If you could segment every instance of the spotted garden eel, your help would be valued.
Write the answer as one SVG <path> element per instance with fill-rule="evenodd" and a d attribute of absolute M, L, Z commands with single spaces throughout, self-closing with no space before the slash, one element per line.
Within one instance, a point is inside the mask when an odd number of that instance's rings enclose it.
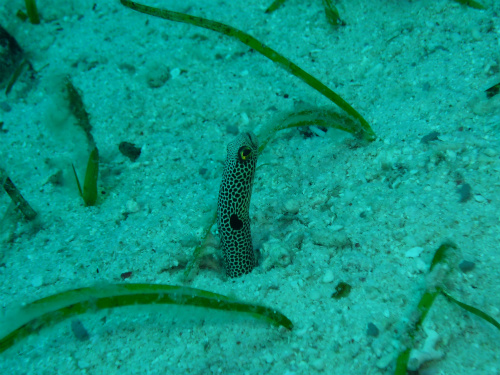
<path fill-rule="evenodd" d="M 252 244 L 249 213 L 249 209 L 258 153 L 258 141 L 255 135 L 251 133 L 243 133 L 227 145 L 227 156 L 225 162 L 221 186 L 219 191 L 217 211 L 217 222 L 226 273 L 228 277 L 238 277 L 252 271 L 256 263 Z"/>

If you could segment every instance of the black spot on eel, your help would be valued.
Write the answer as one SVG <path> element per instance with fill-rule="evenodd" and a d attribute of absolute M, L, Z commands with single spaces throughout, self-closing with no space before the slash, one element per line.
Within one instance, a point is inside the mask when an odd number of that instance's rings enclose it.
<path fill-rule="evenodd" d="M 225 162 L 221 186 L 219 191 L 217 211 L 217 220 L 225 270 L 228 277 L 237 277 L 251 272 L 256 263 L 252 243 L 250 226 L 249 209 L 258 153 L 258 141 L 255 135 L 251 133 L 243 133 L 227 145 L 227 156 Z"/>

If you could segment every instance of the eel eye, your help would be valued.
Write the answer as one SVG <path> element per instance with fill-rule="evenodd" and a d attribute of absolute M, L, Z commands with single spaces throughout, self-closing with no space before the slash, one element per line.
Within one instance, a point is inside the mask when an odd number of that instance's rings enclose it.
<path fill-rule="evenodd" d="M 241 162 L 242 161 L 246 161 L 249 156 L 251 155 L 252 151 L 250 147 L 246 146 L 242 146 L 238 151 L 238 156 Z"/>

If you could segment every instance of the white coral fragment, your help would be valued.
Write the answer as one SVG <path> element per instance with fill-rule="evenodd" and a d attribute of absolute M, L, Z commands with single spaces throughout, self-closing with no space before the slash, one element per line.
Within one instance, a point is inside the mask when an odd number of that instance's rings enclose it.
<path fill-rule="evenodd" d="M 440 339 L 439 335 L 436 331 L 429 329 L 425 329 L 427 336 L 422 349 L 415 349 L 411 351 L 410 358 L 408 364 L 408 369 L 412 371 L 417 371 L 424 363 L 435 360 L 441 359 L 445 355 L 442 351 L 435 349 L 436 346 Z"/>

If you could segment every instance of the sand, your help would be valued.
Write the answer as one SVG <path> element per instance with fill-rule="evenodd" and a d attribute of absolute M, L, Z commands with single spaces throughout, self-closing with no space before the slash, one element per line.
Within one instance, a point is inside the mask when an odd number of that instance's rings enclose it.
<path fill-rule="evenodd" d="M 20 305 L 68 289 L 114 283 L 153 283 L 191 286 L 271 307 L 285 314 L 295 325 L 291 332 L 254 319 L 201 309 L 176 307 L 130 307 L 85 314 L 43 330 L 0 354 L 0 372 L 12 374 L 393 374 L 397 354 L 406 347 L 417 304 L 426 289 L 438 284 L 455 297 L 500 319 L 499 248 L 500 95 L 488 99 L 484 91 L 500 80 L 500 3 L 484 0 L 487 10 L 472 9 L 452 1 L 339 1 L 337 5 L 346 26 L 334 28 L 326 20 L 321 1 L 289 1 L 272 15 L 263 13 L 271 1 L 149 1 L 151 5 L 216 20 L 239 28 L 277 50 L 339 94 L 366 118 L 379 138 L 367 144 L 337 130 L 292 129 L 279 132 L 259 157 L 250 210 L 254 247 L 259 251 L 260 264 L 251 274 L 228 280 L 216 262 L 219 255 L 216 226 L 211 229 L 201 267 L 187 283 L 181 277 L 214 214 L 227 144 L 243 131 L 257 132 L 305 105 L 331 109 L 336 106 L 309 86 L 238 41 L 207 30 L 139 14 L 114 1 L 39 1 L 41 25 L 32 25 L 14 16 L 25 4 L 19 0 L 2 6 L 0 22 L 18 41 L 36 72 L 34 81 L 24 73 L 8 96 L 0 92 L 0 164 L 39 215 L 29 223 L 13 208 L 8 194 L 0 193 L 0 300 L 3 325 L 11 324 L 10 316 Z M 499 330 L 439 296 L 415 339 L 412 364 L 423 374 L 500 374 Z M 96 206 L 86 208 L 75 184 L 72 162 L 82 182 L 91 146 L 69 108 L 64 91 L 64 77 L 68 77 L 81 94 L 93 128 L 92 134 L 100 153 L 99 198 Z M 458 245 L 437 277 L 428 270 L 436 248 L 448 240 Z M 131 142 L 142 149 L 135 163 L 119 151 L 120 142 Z M 339 281 L 352 285 L 351 295 L 338 300 L 331 297 Z M 472 270 L 461 270 L 462 261 L 474 262 Z M 80 322 L 89 335 L 78 334 Z"/>

